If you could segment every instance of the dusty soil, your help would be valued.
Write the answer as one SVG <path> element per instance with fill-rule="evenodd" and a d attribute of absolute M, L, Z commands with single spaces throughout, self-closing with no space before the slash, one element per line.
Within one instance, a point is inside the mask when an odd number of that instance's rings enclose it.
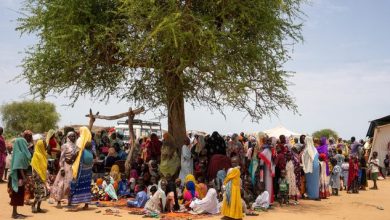
<path fill-rule="evenodd" d="M 328 199 L 319 201 L 314 201 L 300 200 L 300 204 L 281 208 L 277 206 L 276 208 L 267 212 L 262 212 L 256 217 L 246 217 L 243 219 L 259 219 L 276 220 L 287 219 L 292 220 L 296 219 L 303 220 L 319 220 L 340 219 L 344 220 L 377 219 L 390 219 L 390 179 L 379 181 L 379 190 L 372 190 L 362 191 L 358 194 L 348 194 L 344 191 L 340 192 L 340 197 L 333 196 Z M 24 206 L 19 208 L 19 213 L 29 215 L 28 220 L 49 220 L 92 219 L 96 220 L 125 219 L 145 219 L 141 216 L 133 215 L 129 215 L 126 210 L 119 210 L 121 217 L 109 215 L 103 215 L 105 208 L 98 208 L 92 205 L 88 211 L 69 212 L 65 209 L 56 209 L 53 204 L 49 204 L 43 201 L 42 208 L 48 211 L 44 214 L 31 214 L 31 206 Z M 11 219 L 12 208 L 9 204 L 9 198 L 6 189 L 6 184 L 0 184 L 0 220 Z M 220 219 L 222 216 L 213 216 L 206 219 Z M 368 185 L 372 185 L 371 181 Z M 100 210 L 100 213 L 95 213 Z"/>

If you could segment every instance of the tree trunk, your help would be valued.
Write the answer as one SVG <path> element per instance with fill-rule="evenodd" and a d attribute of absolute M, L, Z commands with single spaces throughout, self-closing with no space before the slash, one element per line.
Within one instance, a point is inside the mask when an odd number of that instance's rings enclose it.
<path fill-rule="evenodd" d="M 127 176 L 129 176 L 131 167 L 131 163 L 134 161 L 131 161 L 135 147 L 136 147 L 135 142 L 135 135 L 133 125 L 133 121 L 135 116 L 132 110 L 132 108 L 130 108 L 128 114 L 128 121 L 130 144 L 130 151 L 127 157 L 125 164 L 125 172 Z"/>
<path fill-rule="evenodd" d="M 184 106 L 183 85 L 178 75 L 174 73 L 170 73 L 167 82 L 167 99 L 168 121 L 168 131 L 174 138 L 177 146 L 180 151 L 186 137 L 185 111 Z"/>

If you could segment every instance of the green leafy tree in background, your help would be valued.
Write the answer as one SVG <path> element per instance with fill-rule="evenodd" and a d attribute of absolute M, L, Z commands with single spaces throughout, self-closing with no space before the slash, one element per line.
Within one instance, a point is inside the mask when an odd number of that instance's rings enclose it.
<path fill-rule="evenodd" d="M 168 116 L 168 130 L 176 139 L 177 144 L 182 144 L 186 134 L 184 103 L 188 103 L 195 107 L 202 106 L 223 113 L 228 108 L 245 112 L 254 120 L 259 120 L 265 115 L 275 114 L 282 107 L 296 112 L 297 108 L 292 97 L 288 93 L 288 77 L 293 74 L 283 69 L 283 65 L 289 58 L 289 51 L 292 45 L 302 40 L 301 31 L 301 0 L 139 0 L 27 0 L 22 7 L 23 17 L 19 18 L 18 30 L 22 33 L 35 34 L 38 38 L 38 43 L 28 49 L 23 64 L 24 70 L 20 77 L 28 82 L 32 94 L 43 97 L 49 94 L 67 94 L 73 103 L 81 96 L 88 95 L 106 101 L 113 96 L 151 110 L 159 110 Z"/>
<path fill-rule="evenodd" d="M 43 101 L 22 101 L 20 102 L 13 102 L 5 104 L 0 107 L 0 112 L 2 116 L 2 120 L 5 126 L 4 131 L 9 135 L 14 135 L 22 132 L 27 129 L 37 133 L 42 133 L 57 127 L 57 124 L 61 116 L 57 113 L 55 105 L 51 103 Z"/>
<path fill-rule="evenodd" d="M 317 131 L 312 134 L 313 137 L 315 138 L 319 138 L 324 137 L 329 138 L 331 137 L 335 139 L 336 141 L 338 138 L 339 137 L 337 132 L 331 129 L 323 129 L 318 131 Z"/>

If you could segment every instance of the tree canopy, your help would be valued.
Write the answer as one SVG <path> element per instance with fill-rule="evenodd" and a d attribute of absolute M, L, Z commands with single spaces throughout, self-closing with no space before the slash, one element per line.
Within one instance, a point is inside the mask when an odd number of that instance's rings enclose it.
<path fill-rule="evenodd" d="M 337 138 L 339 137 L 337 132 L 331 129 L 323 129 L 318 131 L 317 131 L 312 134 L 314 138 L 319 138 L 324 137 L 328 138 L 328 139 L 332 137 L 335 140 L 339 139 Z"/>
<path fill-rule="evenodd" d="M 43 101 L 22 101 L 20 102 L 13 102 L 5 104 L 0 107 L 0 112 L 2 116 L 2 120 L 5 126 L 5 132 L 9 134 L 17 134 L 27 129 L 39 133 L 47 132 L 49 130 L 57 127 L 57 124 L 61 116 L 57 113 L 55 105 L 51 103 Z"/>
<path fill-rule="evenodd" d="M 288 79 L 292 74 L 284 69 L 283 65 L 289 58 L 290 46 L 302 40 L 301 29 L 301 0 L 282 0 L 278 1 L 262 0 L 195 0 L 49 0 L 26 0 L 21 9 L 25 16 L 18 18 L 20 33 L 36 34 L 39 40 L 36 45 L 28 48 L 23 64 L 24 70 L 20 77 L 28 82 L 33 94 L 44 97 L 50 93 L 65 93 L 74 101 L 86 94 L 104 101 L 114 96 L 151 110 L 165 108 L 168 113 L 169 132 L 173 134 L 185 132 L 184 102 L 197 106 L 205 106 L 223 113 L 227 106 L 245 112 L 255 120 L 261 119 L 265 115 L 276 113 L 282 107 L 296 112 L 297 107 L 288 92 Z"/>

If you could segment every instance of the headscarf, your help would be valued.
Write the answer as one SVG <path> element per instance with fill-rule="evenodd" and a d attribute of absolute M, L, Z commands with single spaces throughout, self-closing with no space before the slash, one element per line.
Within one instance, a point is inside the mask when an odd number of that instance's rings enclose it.
<path fill-rule="evenodd" d="M 79 153 L 73 165 L 72 164 L 73 174 L 73 178 L 77 179 L 78 169 L 79 171 L 80 162 L 83 150 L 84 150 L 86 143 L 91 141 L 92 137 L 91 133 L 87 127 L 81 127 L 80 130 L 80 136 L 76 142 L 76 144 L 79 149 Z"/>
<path fill-rule="evenodd" d="M 314 145 L 313 138 L 311 137 L 306 137 L 305 140 L 305 144 L 306 146 L 304 150 L 302 155 L 302 159 L 303 169 L 305 173 L 312 173 L 313 171 L 313 162 L 316 154 L 318 154 L 318 153 Z"/>
<path fill-rule="evenodd" d="M 33 169 L 40 177 L 43 182 L 45 182 L 47 177 L 47 164 L 48 166 L 47 158 L 47 154 L 43 140 L 38 140 L 35 146 L 35 150 L 31 161 L 31 165 Z"/>
<path fill-rule="evenodd" d="M 203 199 L 207 193 L 208 189 L 207 185 L 203 183 L 199 183 L 195 186 L 197 186 L 196 188 L 198 189 L 199 199 Z"/>
<path fill-rule="evenodd" d="M 12 188 L 14 192 L 18 192 L 18 177 L 17 170 L 20 169 L 26 169 L 28 168 L 30 164 L 31 156 L 30 152 L 28 150 L 28 145 L 27 141 L 23 138 L 16 138 L 13 147 L 13 151 L 11 165 L 11 170 L 10 175 L 12 182 Z"/>
<path fill-rule="evenodd" d="M 321 137 L 320 143 L 322 144 L 317 148 L 318 153 L 321 154 L 325 154 L 325 156 L 324 160 L 326 164 L 326 173 L 328 177 L 330 173 L 329 169 L 328 158 L 329 154 L 328 149 L 327 138 L 325 137 Z"/>
<path fill-rule="evenodd" d="M 67 134 L 67 138 L 66 143 L 62 146 L 61 150 L 64 150 L 64 155 L 67 160 L 71 160 L 74 155 L 76 150 L 76 146 L 75 143 L 70 140 L 69 136 L 76 134 L 73 132 L 68 132 Z"/>
<path fill-rule="evenodd" d="M 192 198 L 195 198 L 195 194 L 196 196 L 195 191 L 196 193 L 195 188 L 195 183 L 192 181 L 188 181 L 186 184 L 186 189 L 191 192 Z"/>
<path fill-rule="evenodd" d="M 185 184 L 190 181 L 194 182 L 195 184 L 195 179 L 194 175 L 190 174 L 188 174 L 185 178 L 185 183 L 183 184 Z"/>
<path fill-rule="evenodd" d="M 164 191 L 163 189 L 162 191 L 161 184 L 162 180 L 161 179 L 158 183 L 158 192 L 160 193 L 160 197 L 162 201 L 162 207 L 166 208 L 165 207 L 166 203 L 166 195 Z"/>
<path fill-rule="evenodd" d="M 204 136 L 200 135 L 198 137 L 198 143 L 196 145 L 195 152 L 199 154 L 203 149 L 205 146 L 205 141 Z"/>
<path fill-rule="evenodd" d="M 55 130 L 51 129 L 50 129 L 47 134 L 46 137 L 46 143 L 49 144 L 50 143 L 50 139 L 55 135 Z"/>
<path fill-rule="evenodd" d="M 219 170 L 217 173 L 217 174 L 216 178 L 222 182 L 223 182 L 226 177 L 226 171 L 224 170 Z"/>
<path fill-rule="evenodd" d="M 120 170 L 119 166 L 115 164 L 115 166 L 114 164 L 111 168 L 110 175 L 115 181 L 119 181 L 120 179 Z"/>
<path fill-rule="evenodd" d="M 138 177 L 138 173 L 136 169 L 132 169 L 130 172 L 130 178 L 138 179 L 139 175 Z"/>
<path fill-rule="evenodd" d="M 217 197 L 217 193 L 215 189 L 214 188 L 210 188 L 207 192 L 206 196 L 201 200 L 196 200 L 192 202 L 191 201 L 190 207 L 195 211 L 200 210 L 204 212 L 206 212 L 210 214 L 216 214 L 219 212 L 218 208 L 218 204 L 219 202 Z"/>

